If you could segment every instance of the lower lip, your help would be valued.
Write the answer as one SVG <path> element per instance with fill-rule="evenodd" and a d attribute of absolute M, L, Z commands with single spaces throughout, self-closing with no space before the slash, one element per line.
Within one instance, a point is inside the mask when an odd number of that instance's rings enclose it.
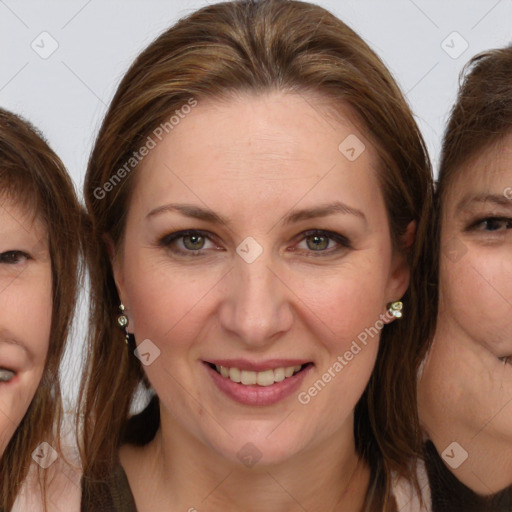
<path fill-rule="evenodd" d="M 269 386 L 249 385 L 245 385 L 237 383 L 226 377 L 224 377 L 206 363 L 203 363 L 219 390 L 227 396 L 237 402 L 245 405 L 264 406 L 275 404 L 285 399 L 298 390 L 307 374 L 314 365 L 310 364 L 298 373 L 282 381 Z"/>

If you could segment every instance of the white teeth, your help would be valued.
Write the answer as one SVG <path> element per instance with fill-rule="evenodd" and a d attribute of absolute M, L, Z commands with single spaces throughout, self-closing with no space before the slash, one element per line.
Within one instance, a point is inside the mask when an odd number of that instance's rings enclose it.
<path fill-rule="evenodd" d="M 253 371 L 249 371 L 243 370 L 241 372 L 241 383 L 245 385 L 255 385 L 257 382 L 257 373 Z"/>
<path fill-rule="evenodd" d="M 276 382 L 280 382 L 284 380 L 286 378 L 285 373 L 285 369 L 283 368 L 278 368 L 274 370 L 274 381 Z"/>
<path fill-rule="evenodd" d="M 298 372 L 302 367 L 301 365 L 271 369 L 260 372 L 241 370 L 237 368 L 230 368 L 218 365 L 214 367 L 222 376 L 228 378 L 233 381 L 245 385 L 250 385 L 269 386 L 277 382 L 281 382 Z"/>
<path fill-rule="evenodd" d="M 265 370 L 267 371 L 259 372 L 257 374 L 257 384 L 261 386 L 268 386 L 274 384 L 275 380 L 274 379 L 274 370 Z"/>
<path fill-rule="evenodd" d="M 239 383 L 241 382 L 241 373 L 239 369 L 237 368 L 230 368 L 229 371 L 229 378 L 233 381 Z"/>

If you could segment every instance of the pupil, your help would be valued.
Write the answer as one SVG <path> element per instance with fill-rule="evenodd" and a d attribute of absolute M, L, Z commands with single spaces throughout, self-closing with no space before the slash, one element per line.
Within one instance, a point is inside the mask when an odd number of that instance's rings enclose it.
<path fill-rule="evenodd" d="M 325 238 L 327 237 L 316 235 L 314 235 L 310 238 L 312 238 L 314 242 L 314 246 L 318 249 L 319 248 L 324 248 L 326 247 L 325 243 L 327 239 Z M 324 243 L 322 245 L 322 239 Z"/>
<path fill-rule="evenodd" d="M 184 239 L 186 240 L 190 240 L 192 246 L 199 244 L 200 244 L 202 237 L 198 235 L 189 235 L 189 236 Z M 198 249 L 198 247 L 190 247 L 193 249 Z M 187 243 L 184 244 L 187 246 Z"/>

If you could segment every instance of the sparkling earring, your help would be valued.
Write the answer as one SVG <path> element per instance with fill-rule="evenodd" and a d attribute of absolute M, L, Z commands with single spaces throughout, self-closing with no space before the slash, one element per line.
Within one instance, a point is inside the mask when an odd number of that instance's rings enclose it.
<path fill-rule="evenodd" d="M 400 301 L 396 301 L 391 303 L 388 305 L 388 312 L 396 318 L 401 318 L 403 315 L 402 308 L 403 310 L 403 303 Z"/>
<path fill-rule="evenodd" d="M 126 315 L 124 314 L 125 308 L 125 307 L 122 302 L 121 304 L 120 302 L 119 309 L 121 312 L 117 319 L 119 327 L 123 329 L 128 325 L 128 319 Z"/>
<path fill-rule="evenodd" d="M 119 309 L 121 313 L 117 318 L 117 322 L 119 326 L 123 331 L 125 336 L 125 342 L 129 347 L 131 344 L 133 335 L 132 335 L 126 331 L 126 326 L 127 326 L 129 322 L 128 318 L 125 314 L 125 307 L 122 302 L 121 304 L 120 302 Z"/>

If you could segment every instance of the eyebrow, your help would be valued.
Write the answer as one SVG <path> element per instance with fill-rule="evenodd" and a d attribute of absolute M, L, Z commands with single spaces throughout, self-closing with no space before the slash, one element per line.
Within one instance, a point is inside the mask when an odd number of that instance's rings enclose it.
<path fill-rule="evenodd" d="M 468 194 L 461 199 L 456 208 L 458 211 L 463 210 L 469 206 L 473 203 L 491 203 L 497 206 L 512 207 L 512 200 L 506 197 L 502 194 L 487 194 Z"/>
<path fill-rule="evenodd" d="M 289 225 L 304 220 L 323 217 L 335 214 L 346 214 L 355 216 L 361 219 L 366 223 L 367 219 L 365 215 L 361 210 L 351 207 L 340 201 L 336 201 L 331 203 L 293 211 L 287 214 L 282 221 L 284 225 Z M 195 205 L 171 203 L 160 206 L 152 210 L 146 215 L 146 219 L 150 218 L 163 213 L 175 211 L 185 216 L 208 222 L 229 225 L 231 221 L 207 208 L 203 208 Z"/>

